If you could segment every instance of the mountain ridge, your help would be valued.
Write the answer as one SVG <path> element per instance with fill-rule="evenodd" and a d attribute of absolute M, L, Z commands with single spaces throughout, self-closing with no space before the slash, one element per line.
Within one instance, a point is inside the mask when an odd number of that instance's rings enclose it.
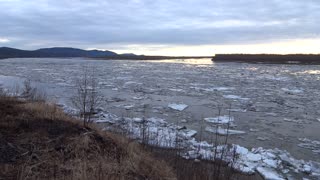
<path fill-rule="evenodd" d="M 8 47 L 0 47 L 0 59 L 11 58 L 62 58 L 83 57 L 92 58 L 104 60 L 112 59 L 141 60 L 152 60 L 175 59 L 193 59 L 212 58 L 212 56 L 173 56 L 141 55 L 137 55 L 132 53 L 128 53 L 118 54 L 114 52 L 107 50 L 85 50 L 76 48 L 68 47 L 59 47 L 43 48 L 35 50 L 24 50 Z"/>
<path fill-rule="evenodd" d="M 92 58 L 107 57 L 118 56 L 120 55 L 116 53 L 111 51 L 105 50 L 106 51 L 98 50 L 86 50 L 68 47 L 59 47 L 43 48 L 35 50 L 24 50 L 8 47 L 0 47 L 0 58 L 19 58 L 26 57 L 24 58 L 37 57 L 94 57 Z"/>

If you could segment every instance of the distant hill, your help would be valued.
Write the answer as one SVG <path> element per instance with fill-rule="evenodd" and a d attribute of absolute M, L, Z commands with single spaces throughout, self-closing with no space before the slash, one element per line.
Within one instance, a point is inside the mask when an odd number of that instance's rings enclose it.
<path fill-rule="evenodd" d="M 37 58 L 48 57 L 50 58 L 57 57 L 61 58 L 66 57 L 82 57 L 95 58 L 103 60 L 112 59 L 117 59 L 122 60 L 120 59 L 135 60 L 151 60 L 174 59 L 186 59 L 207 58 L 213 58 L 208 56 L 156 56 L 138 55 L 131 53 L 118 54 L 114 52 L 105 50 L 106 51 L 98 50 L 86 50 L 74 48 L 66 47 L 62 47 L 44 48 L 36 50 L 23 50 L 7 47 L 0 47 L 0 59 L 7 58 Z"/>
<path fill-rule="evenodd" d="M 101 57 L 114 57 L 121 56 L 116 53 L 111 51 L 91 50 L 85 50 L 73 48 L 65 47 L 61 47 L 45 48 L 31 51 L 25 50 L 16 49 L 7 47 L 1 47 L 0 50 L 0 58 L 20 58 L 41 57 L 92 57 L 96 58 Z M 133 56 L 133 54 L 130 55 Z"/>

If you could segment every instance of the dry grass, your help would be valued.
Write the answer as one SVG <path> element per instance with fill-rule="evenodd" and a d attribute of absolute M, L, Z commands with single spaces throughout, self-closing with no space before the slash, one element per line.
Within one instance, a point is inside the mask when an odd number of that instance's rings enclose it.
<path fill-rule="evenodd" d="M 79 121 L 69 117 L 63 113 L 60 109 L 55 106 L 41 102 L 23 102 L 11 97 L 0 97 L 0 179 L 108 179 L 176 179 L 173 171 L 165 162 L 155 159 L 150 153 L 146 151 L 138 144 L 123 137 L 109 133 L 100 131 L 92 125 L 92 126 L 85 128 L 81 126 Z"/>

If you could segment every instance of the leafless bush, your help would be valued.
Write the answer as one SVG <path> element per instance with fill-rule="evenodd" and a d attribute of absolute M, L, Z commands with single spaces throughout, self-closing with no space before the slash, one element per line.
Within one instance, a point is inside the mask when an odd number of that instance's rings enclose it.
<path fill-rule="evenodd" d="M 96 109 L 100 104 L 102 100 L 102 97 L 98 91 L 98 83 L 96 79 L 95 73 L 95 69 L 93 67 L 90 72 L 88 68 L 89 67 L 84 67 L 82 76 L 76 81 L 76 91 L 75 95 L 72 99 L 72 102 L 74 106 L 80 110 L 80 116 L 83 120 L 83 125 L 87 127 L 87 124 L 92 122 L 92 117 L 95 112 Z"/>
<path fill-rule="evenodd" d="M 44 102 L 47 100 L 47 95 L 45 91 L 41 91 L 37 89 L 38 88 L 32 86 L 32 84 L 30 80 L 25 80 L 23 84 L 23 88 L 22 90 L 21 97 L 26 99 L 27 100 L 35 102 L 41 101 Z M 19 93 L 20 90 L 16 88 L 14 93 Z M 16 87 L 19 88 L 19 86 Z"/>
<path fill-rule="evenodd" d="M 7 96 L 7 92 L 1 87 L 0 88 L 0 97 L 4 97 Z"/>

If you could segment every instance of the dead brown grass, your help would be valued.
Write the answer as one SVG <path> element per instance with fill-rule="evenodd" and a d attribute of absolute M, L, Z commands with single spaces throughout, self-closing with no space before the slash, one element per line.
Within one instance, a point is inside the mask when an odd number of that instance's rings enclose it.
<path fill-rule="evenodd" d="M 108 179 L 176 179 L 172 169 L 165 162 L 155 159 L 150 153 L 146 151 L 137 143 L 120 136 L 99 130 L 93 126 L 85 128 L 80 125 L 80 121 L 74 119 L 66 115 L 58 108 L 54 105 L 48 104 L 41 102 L 25 102 L 9 97 L 0 97 L 0 179 Z"/>

